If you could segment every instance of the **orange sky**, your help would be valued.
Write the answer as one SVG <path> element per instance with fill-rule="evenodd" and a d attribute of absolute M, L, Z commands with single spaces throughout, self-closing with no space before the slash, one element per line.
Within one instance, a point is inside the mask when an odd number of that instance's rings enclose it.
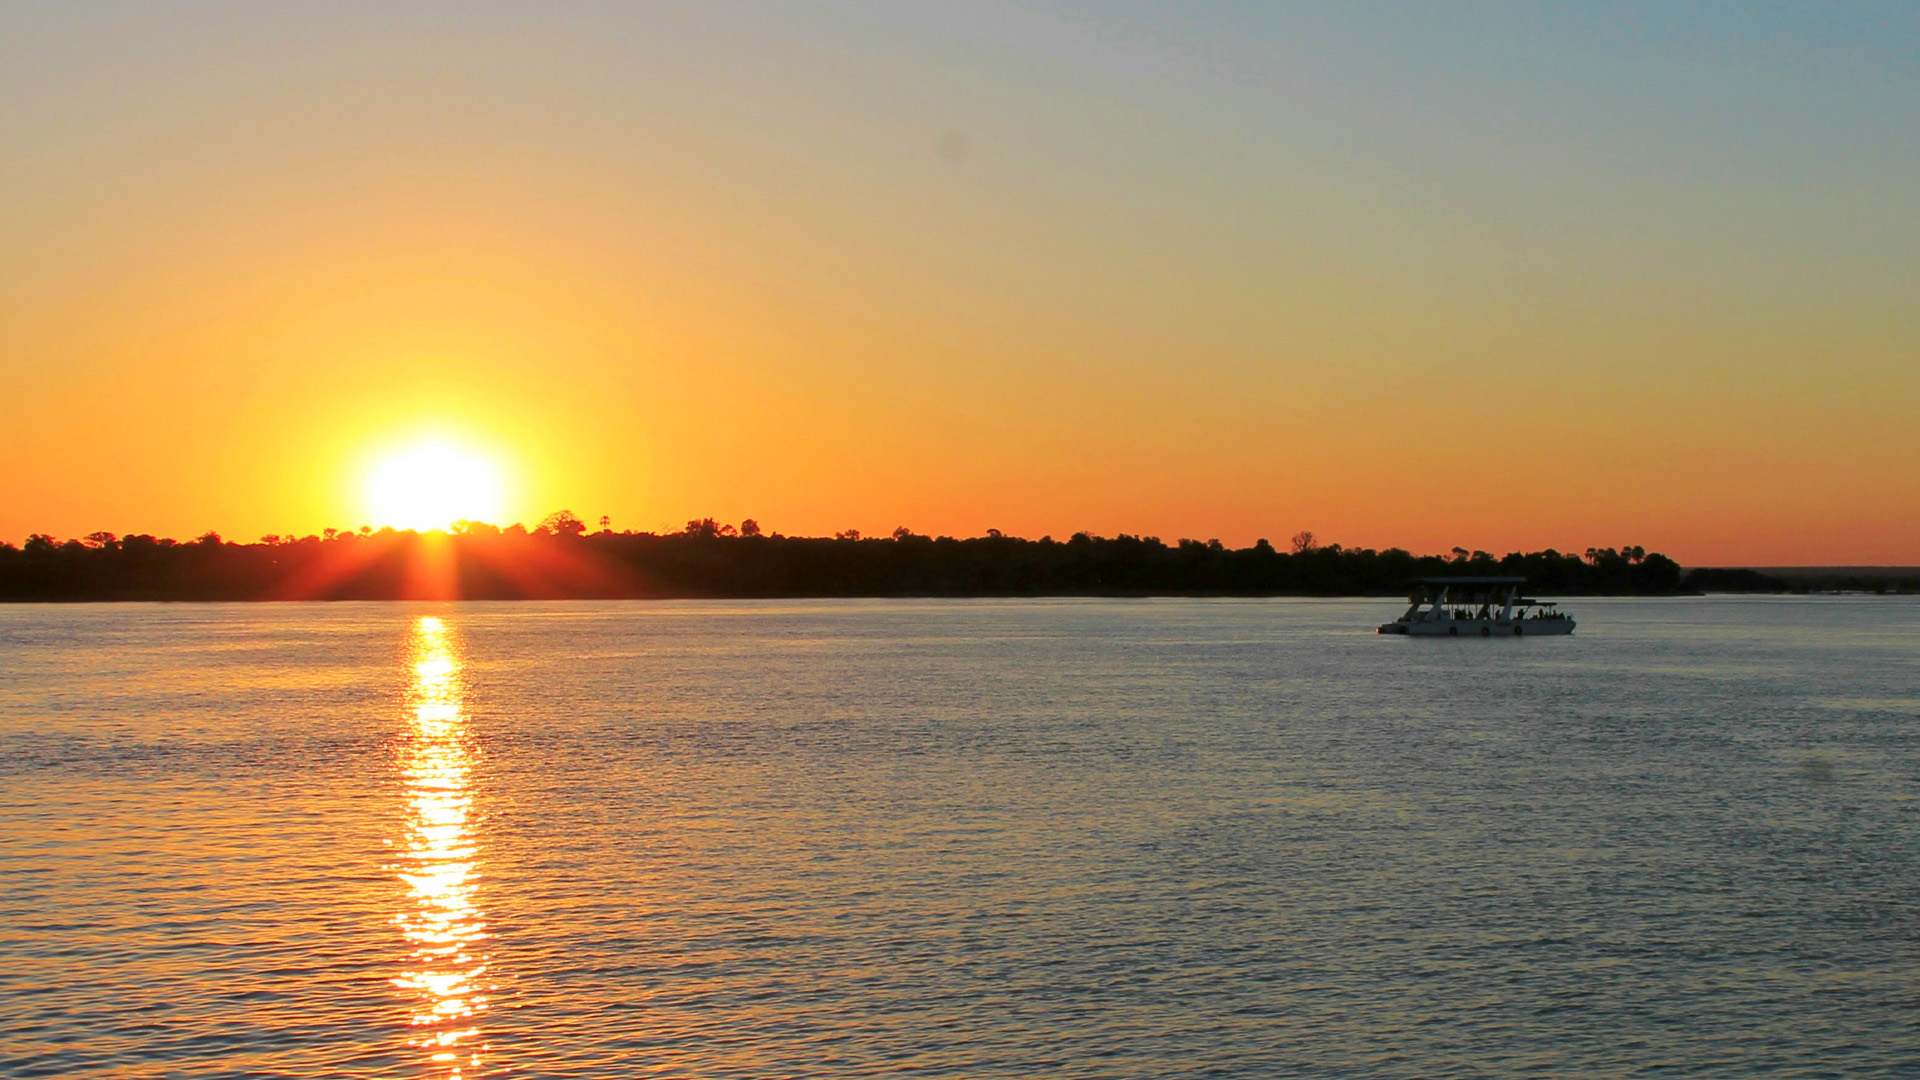
<path fill-rule="evenodd" d="M 1346 545 L 1510 549 L 1640 543 L 1691 564 L 1920 564 L 1920 263 L 1916 76 L 1868 27 L 1782 27 L 1728 39 L 1711 17 L 1626 28 L 1536 12 L 1485 26 L 1357 15 L 1279 16 L 1224 5 L 1190 17 L 1122 6 L 797 8 L 723 4 L 604 9 L 424 5 L 401 12 L 323 7 L 8 8 L 0 22 L 0 539 L 110 531 L 244 538 L 366 523 L 365 473 L 382 450 L 433 433 L 478 445 L 506 465 L 507 518 L 532 522 L 557 508 L 653 530 L 708 515 L 789 532 L 1094 533 L 1280 541 L 1301 528 Z"/>

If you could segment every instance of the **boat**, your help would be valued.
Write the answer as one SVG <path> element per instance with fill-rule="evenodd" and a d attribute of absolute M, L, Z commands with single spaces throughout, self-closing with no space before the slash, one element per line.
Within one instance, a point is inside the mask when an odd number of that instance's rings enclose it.
<path fill-rule="evenodd" d="M 1554 603 L 1521 597 L 1524 577 L 1438 577 L 1417 579 L 1412 584 L 1409 608 L 1397 620 L 1379 625 L 1376 633 L 1418 636 L 1530 636 L 1571 634 L 1577 624 Z"/>

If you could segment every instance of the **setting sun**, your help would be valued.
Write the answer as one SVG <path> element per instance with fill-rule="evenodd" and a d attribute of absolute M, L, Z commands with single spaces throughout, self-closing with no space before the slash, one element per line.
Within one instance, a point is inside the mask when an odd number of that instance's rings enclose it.
<path fill-rule="evenodd" d="M 502 499 L 499 469 L 483 456 L 446 442 L 422 443 L 379 459 L 369 471 L 366 489 L 368 508 L 377 525 L 424 530 L 445 529 L 458 520 L 495 521 L 501 515 Z"/>

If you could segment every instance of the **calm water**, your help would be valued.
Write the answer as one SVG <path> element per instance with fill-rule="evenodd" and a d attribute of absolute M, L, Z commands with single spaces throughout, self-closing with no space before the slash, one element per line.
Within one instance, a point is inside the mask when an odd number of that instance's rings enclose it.
<path fill-rule="evenodd" d="M 1842 599 L 1578 601 L 1575 638 L 1417 641 L 1371 635 L 1393 602 L 1159 601 L 0 607 L 0 1073 L 9 1076 L 860 1076 L 1920 1076 L 1920 602 Z"/>

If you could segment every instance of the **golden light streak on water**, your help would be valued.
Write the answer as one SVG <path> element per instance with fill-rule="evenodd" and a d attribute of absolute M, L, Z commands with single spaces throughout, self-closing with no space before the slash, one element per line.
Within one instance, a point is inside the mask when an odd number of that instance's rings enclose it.
<path fill-rule="evenodd" d="M 461 706 L 460 666 L 448 628 L 438 616 L 422 616 L 416 623 L 411 657 L 413 676 L 409 697 L 413 721 L 398 755 L 397 768 L 405 784 L 406 810 L 396 872 L 409 889 L 410 904 L 394 918 L 411 950 L 407 968 L 392 982 L 412 994 L 411 1019 L 415 1045 L 425 1052 L 429 1075 L 455 1080 L 479 1072 L 487 1047 L 478 1022 L 487 1007 L 486 955 L 480 951 L 488 937 L 482 912 L 477 905 L 478 853 L 471 784 L 474 753 Z"/>

